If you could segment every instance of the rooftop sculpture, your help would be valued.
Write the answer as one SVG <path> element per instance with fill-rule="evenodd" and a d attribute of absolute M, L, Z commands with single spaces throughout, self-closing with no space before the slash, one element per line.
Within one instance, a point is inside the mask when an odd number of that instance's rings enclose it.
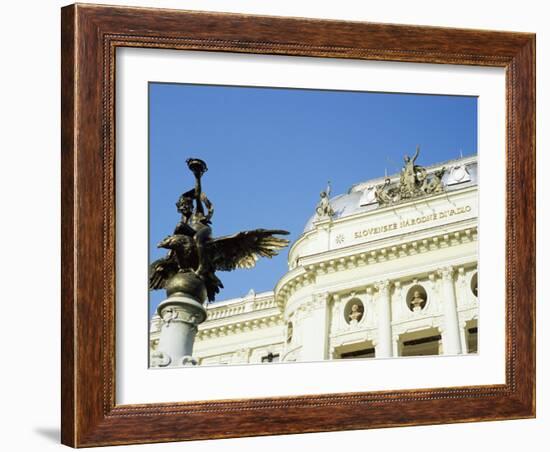
<path fill-rule="evenodd" d="M 388 177 L 383 184 L 377 185 L 375 195 L 377 200 L 380 205 L 386 205 L 393 204 L 410 199 L 432 194 L 443 192 L 444 190 L 442 179 L 446 169 L 442 168 L 429 174 L 425 168 L 415 163 L 420 151 L 418 146 L 414 155 L 412 158 L 407 155 L 404 156 L 404 165 L 401 171 L 400 181 L 392 183 Z"/>
<path fill-rule="evenodd" d="M 316 210 L 317 219 L 321 220 L 324 219 L 329 219 L 333 217 L 335 213 L 330 203 L 330 197 L 331 189 L 330 180 L 327 184 L 326 190 L 320 192 L 320 199 L 318 204 Z"/>

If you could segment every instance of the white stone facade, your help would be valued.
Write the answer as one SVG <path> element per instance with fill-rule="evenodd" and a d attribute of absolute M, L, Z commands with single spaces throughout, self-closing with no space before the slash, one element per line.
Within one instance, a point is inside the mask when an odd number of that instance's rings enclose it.
<path fill-rule="evenodd" d="M 330 200 L 335 213 L 334 218 L 312 216 L 302 236 L 289 249 L 289 270 L 276 284 L 273 291 L 256 294 L 252 292 L 242 298 L 212 303 L 207 308 L 207 320 L 199 325 L 193 355 L 202 364 L 233 364 L 287 361 L 314 361 L 330 359 L 391 357 L 442 354 L 477 353 L 478 323 L 477 227 L 478 220 L 477 158 L 469 157 L 426 168 L 429 172 L 445 167 L 444 191 L 386 206 L 379 206 L 373 193 L 384 180 L 378 179 L 355 185 L 347 193 Z M 151 352 L 157 347 L 161 319 L 156 315 L 151 322 L 150 338 Z"/>

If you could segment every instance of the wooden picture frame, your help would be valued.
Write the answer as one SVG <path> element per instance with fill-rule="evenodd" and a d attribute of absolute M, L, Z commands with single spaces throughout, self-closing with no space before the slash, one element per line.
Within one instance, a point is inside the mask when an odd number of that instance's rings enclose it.
<path fill-rule="evenodd" d="M 76 4 L 62 8 L 62 369 L 62 443 L 77 447 L 359 429 L 396 426 L 527 418 L 535 417 L 535 34 L 289 18 L 153 9 L 83 5 Z M 352 393 L 198 402 L 180 402 L 139 405 L 116 405 L 115 400 L 115 133 L 115 51 L 119 46 L 392 61 L 503 67 L 506 71 L 506 384 L 498 385 Z"/>

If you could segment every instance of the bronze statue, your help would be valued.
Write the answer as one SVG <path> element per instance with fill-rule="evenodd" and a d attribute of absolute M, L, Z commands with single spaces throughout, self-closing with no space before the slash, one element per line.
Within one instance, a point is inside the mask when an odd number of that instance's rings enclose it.
<path fill-rule="evenodd" d="M 202 191 L 201 178 L 207 170 L 206 163 L 199 159 L 191 158 L 186 161 L 189 168 L 195 176 L 195 187 L 181 195 L 176 204 L 177 209 L 181 217 L 172 234 L 160 242 L 157 247 L 169 249 L 166 256 L 155 261 L 150 265 L 149 290 L 165 289 L 168 296 L 183 294 L 194 298 L 202 303 L 207 299 L 213 302 L 223 285 L 219 278 L 215 275 L 215 271 L 229 271 L 239 268 L 252 268 L 260 257 L 272 257 L 278 254 L 279 250 L 287 246 L 289 241 L 274 235 L 287 235 L 289 231 L 259 229 L 237 233 L 233 235 L 216 238 L 212 238 L 211 220 L 213 213 L 213 205 Z"/>

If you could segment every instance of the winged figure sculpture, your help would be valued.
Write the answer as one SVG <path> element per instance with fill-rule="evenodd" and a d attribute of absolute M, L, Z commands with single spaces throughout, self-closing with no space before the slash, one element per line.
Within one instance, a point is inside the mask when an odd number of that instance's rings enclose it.
<path fill-rule="evenodd" d="M 205 259 L 207 263 L 199 275 L 203 280 L 205 284 L 209 301 L 213 301 L 223 285 L 219 278 L 215 275 L 215 271 L 229 271 L 237 269 L 254 267 L 260 257 L 272 257 L 278 254 L 279 250 L 287 246 L 290 241 L 275 236 L 276 234 L 285 235 L 289 232 L 282 230 L 276 230 L 256 229 L 251 231 L 240 232 L 232 235 L 211 239 L 205 243 Z M 149 285 L 151 290 L 164 289 L 168 280 L 180 271 L 184 272 L 191 271 L 195 272 L 199 265 L 197 248 L 192 238 L 186 235 L 175 234 L 166 238 L 159 243 L 158 247 L 169 249 L 168 255 L 155 261 L 151 264 Z"/>
<path fill-rule="evenodd" d="M 177 276 L 186 275 L 199 278 L 204 286 L 208 300 L 213 302 L 223 286 L 222 281 L 215 275 L 216 271 L 230 271 L 242 268 L 252 268 L 261 257 L 275 257 L 282 248 L 289 244 L 289 240 L 275 236 L 280 235 L 289 235 L 288 231 L 276 229 L 255 229 L 212 239 L 210 228 L 213 206 L 201 189 L 200 180 L 203 173 L 207 170 L 204 161 L 197 159 L 188 159 L 187 164 L 195 175 L 196 183 L 194 189 L 182 194 L 176 205 L 182 217 L 172 234 L 161 241 L 157 246 L 169 250 L 166 256 L 155 261 L 150 265 L 149 290 L 168 289 Z"/>

